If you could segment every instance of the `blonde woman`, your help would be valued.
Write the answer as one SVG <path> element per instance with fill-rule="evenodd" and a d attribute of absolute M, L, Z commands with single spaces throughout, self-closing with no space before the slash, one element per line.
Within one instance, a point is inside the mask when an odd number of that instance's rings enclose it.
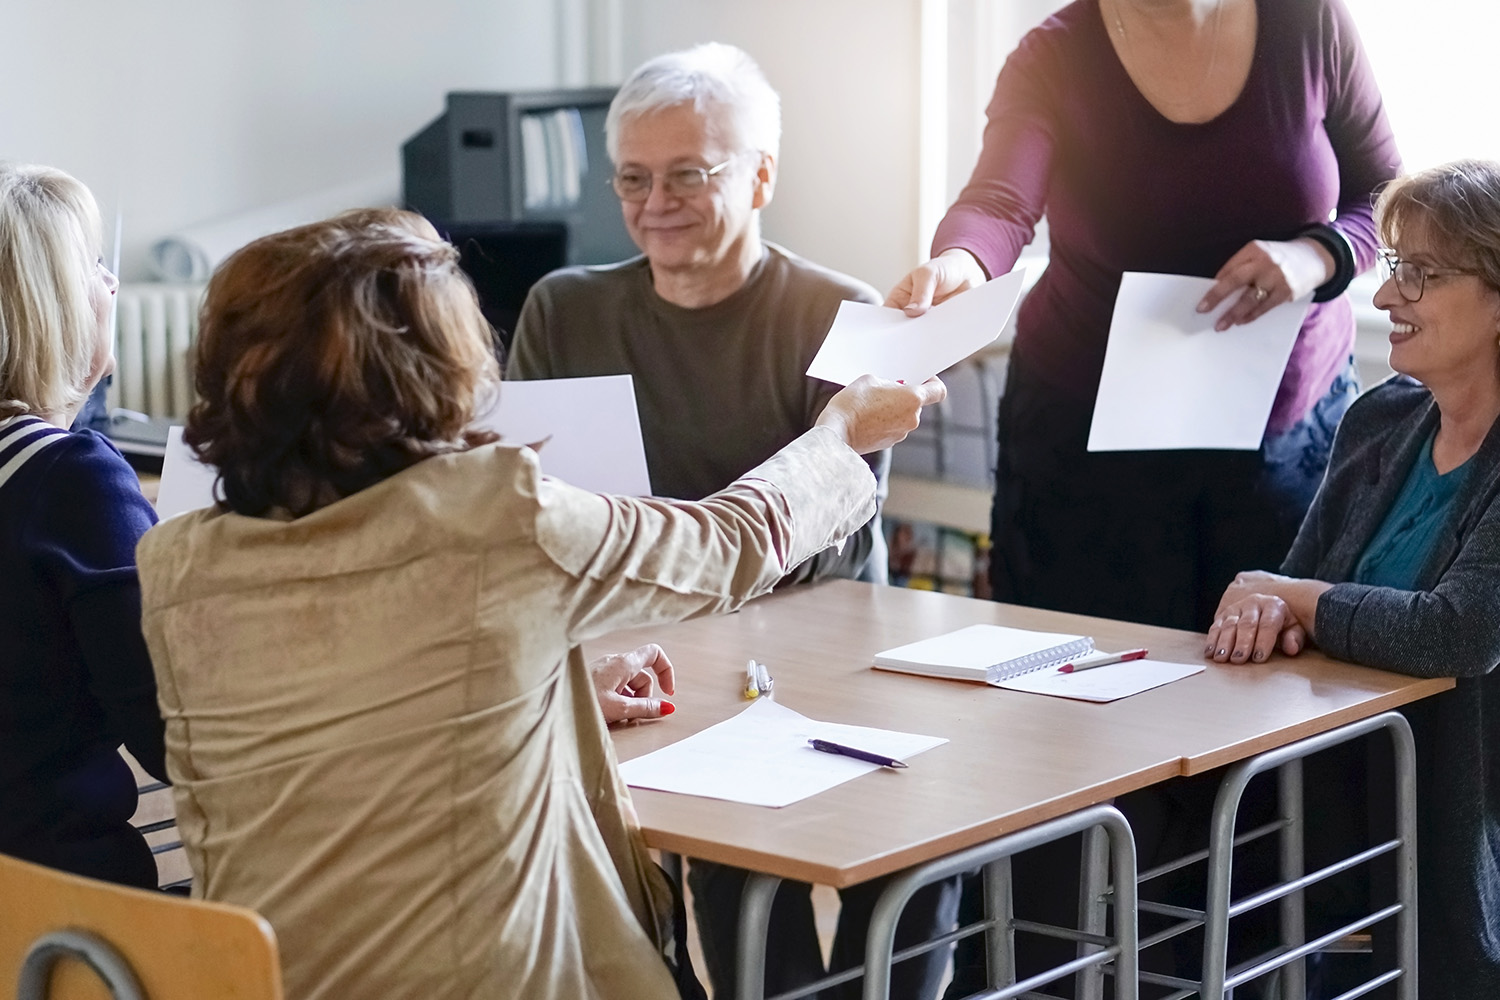
<path fill-rule="evenodd" d="M 67 430 L 91 390 L 114 366 L 108 321 L 116 282 L 99 258 L 101 229 L 96 203 L 85 186 L 61 171 L 39 166 L 0 165 L 0 607 L 0 821 L 0 852 L 74 872 L 143 887 L 156 887 L 156 870 L 148 847 L 128 822 L 136 807 L 136 781 L 116 750 L 123 742 L 150 773 L 164 777 L 162 733 L 152 673 L 140 628 L 140 598 L 134 560 L 136 542 L 156 521 L 130 467 L 105 437 Z"/>

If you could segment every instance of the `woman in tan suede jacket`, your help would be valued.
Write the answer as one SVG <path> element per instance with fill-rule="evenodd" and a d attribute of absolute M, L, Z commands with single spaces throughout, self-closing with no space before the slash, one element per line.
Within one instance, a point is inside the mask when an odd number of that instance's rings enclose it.
<path fill-rule="evenodd" d="M 814 429 L 722 492 L 697 504 L 595 495 L 543 476 L 534 451 L 467 430 L 478 398 L 496 378 L 488 333 L 454 251 L 419 217 L 389 210 L 361 212 L 258 240 L 227 260 L 207 290 L 196 379 L 199 398 L 184 435 L 204 461 L 220 469 L 222 503 L 158 526 L 139 546 L 145 622 L 167 726 L 167 755 L 198 896 L 249 905 L 268 917 L 279 937 L 288 995 L 296 1000 L 404 997 L 652 998 L 697 988 L 678 976 L 668 885 L 643 850 L 578 643 L 614 629 L 729 609 L 769 589 L 785 570 L 856 529 L 873 513 L 875 482 L 858 453 L 888 446 L 915 426 L 919 408 L 943 395 L 940 382 L 915 388 L 863 379 L 836 396 Z"/>

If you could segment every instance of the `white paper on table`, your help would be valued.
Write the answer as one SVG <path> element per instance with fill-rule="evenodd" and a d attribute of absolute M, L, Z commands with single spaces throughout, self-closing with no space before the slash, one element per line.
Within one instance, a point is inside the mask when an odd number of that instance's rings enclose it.
<path fill-rule="evenodd" d="M 1126 271 L 1117 296 L 1088 444 L 1090 452 L 1197 448 L 1253 450 L 1259 447 L 1293 344 L 1309 309 L 1310 297 L 1277 306 L 1253 322 L 1216 333 L 1213 323 L 1238 300 L 1234 294 L 1211 313 L 1197 313 L 1196 305 L 1212 285 L 1213 279 Z"/>
<path fill-rule="evenodd" d="M 841 302 L 832 326 L 806 374 L 844 386 L 865 374 L 916 384 L 956 364 L 995 340 L 1005 327 L 1021 293 L 1026 270 L 1020 268 L 953 297 L 913 319 L 898 309 L 848 301 Z"/>
<path fill-rule="evenodd" d="M 497 405 L 475 420 L 474 425 L 497 432 L 505 442 L 537 446 L 543 473 L 592 492 L 647 497 L 651 492 L 632 377 L 620 375 L 504 382 L 500 385 Z"/>
<path fill-rule="evenodd" d="M 883 767 L 875 764 L 811 749 L 808 739 L 819 738 L 901 760 L 947 742 L 944 738 L 815 721 L 763 697 L 734 717 L 666 747 L 619 765 L 622 775 L 630 786 L 771 807 L 782 807 Z"/>
<path fill-rule="evenodd" d="M 1002 686 L 1007 690 L 1048 695 L 1092 702 L 1109 702 L 1140 693 L 1203 672 L 1204 664 L 1185 664 L 1147 659 L 1138 659 L 1065 674 L 1053 669 L 1035 671 L 1007 680 Z"/>
<path fill-rule="evenodd" d="M 168 429 L 156 507 L 158 519 L 164 520 L 182 513 L 209 506 L 216 502 L 214 488 L 217 477 L 216 469 L 200 462 L 183 440 L 183 427 L 173 426 Z"/>

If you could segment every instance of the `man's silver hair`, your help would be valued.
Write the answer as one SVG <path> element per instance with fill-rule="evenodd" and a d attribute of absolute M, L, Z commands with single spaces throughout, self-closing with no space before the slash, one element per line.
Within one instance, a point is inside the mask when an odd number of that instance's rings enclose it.
<path fill-rule="evenodd" d="M 721 43 L 708 43 L 653 58 L 636 69 L 621 87 L 612 102 L 606 120 L 606 144 L 611 161 L 618 162 L 619 130 L 623 121 L 690 102 L 700 114 L 708 115 L 723 110 L 739 150 L 752 150 L 777 156 L 781 132 L 780 98 L 753 59 L 739 48 Z"/>

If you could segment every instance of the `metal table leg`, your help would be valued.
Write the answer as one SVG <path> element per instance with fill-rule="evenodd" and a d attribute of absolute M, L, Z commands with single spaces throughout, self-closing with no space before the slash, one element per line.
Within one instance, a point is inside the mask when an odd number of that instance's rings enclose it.
<path fill-rule="evenodd" d="M 989 923 L 985 930 L 986 942 L 987 967 L 992 988 L 1001 989 L 1016 982 L 1015 941 L 1011 858 L 1007 855 L 996 859 L 983 867 L 982 874 L 985 908 Z"/>
<path fill-rule="evenodd" d="M 663 851 L 660 855 L 660 867 L 677 886 L 680 892 L 684 884 L 683 876 L 683 860 L 681 855 L 676 853 Z"/>
<path fill-rule="evenodd" d="M 782 880 L 778 877 L 752 872 L 746 879 L 741 899 L 740 912 L 738 959 L 738 983 L 737 996 L 742 1000 L 764 1000 L 766 947 L 772 903 Z"/>
<path fill-rule="evenodd" d="M 1279 866 L 1282 883 L 1294 882 L 1305 874 L 1304 849 L 1304 806 L 1302 758 L 1287 761 L 1278 770 L 1278 794 L 1280 814 L 1286 824 L 1280 839 Z M 1305 894 L 1300 890 L 1283 897 L 1280 903 L 1280 924 L 1283 944 L 1296 948 L 1305 942 Z M 1298 958 L 1282 968 L 1282 997 L 1299 998 L 1306 996 L 1306 960 Z"/>
<path fill-rule="evenodd" d="M 1272 971 L 1300 965 L 1302 959 L 1336 940 L 1394 916 L 1397 930 L 1398 968 L 1376 977 L 1367 986 L 1395 980 L 1399 1000 L 1415 1000 L 1417 971 L 1415 749 L 1410 727 L 1400 713 L 1388 712 L 1260 755 L 1230 767 L 1220 787 L 1211 822 L 1203 971 L 1200 993 L 1203 998 L 1221 998 L 1237 986 Z M 1391 737 L 1395 752 L 1397 837 L 1308 874 L 1301 874 L 1301 770 L 1282 770 L 1283 810 L 1294 793 L 1299 801 L 1283 828 L 1282 859 L 1283 877 L 1293 873 L 1293 878 L 1238 902 L 1229 900 L 1235 816 L 1246 785 L 1256 774 L 1287 767 L 1316 752 L 1383 730 Z M 1398 901 L 1309 942 L 1302 939 L 1301 891 L 1317 882 L 1388 853 L 1396 854 Z M 1228 920 L 1249 910 L 1279 900 L 1283 909 L 1283 929 L 1294 932 L 1278 954 L 1231 974 L 1227 968 Z M 1299 970 L 1284 973 L 1292 984 L 1302 977 Z M 1297 911 L 1290 921 L 1286 919 L 1294 901 Z"/>
<path fill-rule="evenodd" d="M 1104 936 L 1107 925 L 1107 909 L 1106 894 L 1109 888 L 1109 842 L 1106 830 L 1097 826 L 1084 831 L 1081 855 L 1078 908 L 1079 929 L 1089 934 Z M 1095 965 L 1082 970 L 1076 975 L 1075 996 L 1080 1000 L 1103 1000 L 1104 967 Z M 1100 945 L 1082 941 L 1077 948 L 1080 957 L 1101 951 Z"/>
<path fill-rule="evenodd" d="M 898 917 L 914 893 L 924 886 L 985 865 L 987 905 L 997 902 L 996 895 L 1005 897 L 999 912 L 1006 918 L 1002 927 L 993 922 L 986 930 L 991 963 L 992 1000 L 1008 1000 L 1054 980 L 1111 962 L 1115 964 L 1118 1000 L 1136 1000 L 1138 987 L 1135 843 L 1127 821 L 1113 806 L 1098 805 L 909 869 L 893 878 L 876 903 L 868 929 L 863 1000 L 888 1000 L 892 962 L 928 948 L 942 946 L 951 936 L 893 955 Z M 1014 921 L 1009 915 L 1009 856 L 1032 847 L 1093 828 L 1102 828 L 1107 841 L 1117 889 L 1112 898 L 1115 908 L 1115 934 L 1113 939 L 1083 931 L 1057 930 L 1060 936 L 1097 946 L 1096 950 L 1027 980 L 1015 983 L 1013 944 Z"/>

